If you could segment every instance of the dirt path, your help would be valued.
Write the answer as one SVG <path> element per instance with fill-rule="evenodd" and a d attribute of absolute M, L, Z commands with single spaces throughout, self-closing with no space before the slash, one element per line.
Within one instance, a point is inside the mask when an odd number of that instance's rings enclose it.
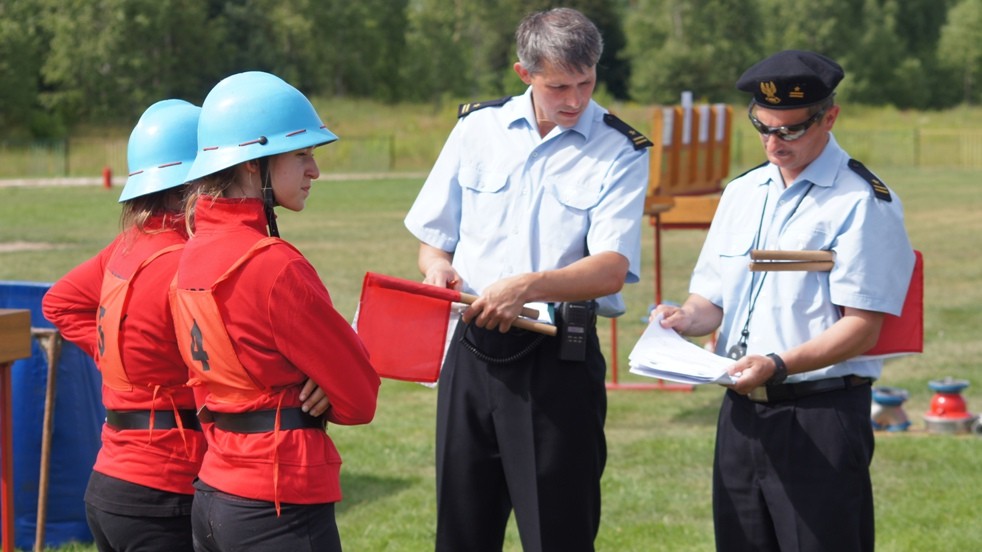
<path fill-rule="evenodd" d="M 55 244 L 40 242 L 32 242 L 17 241 L 13 242 L 0 242 L 0 253 L 31 251 L 37 251 L 57 249 L 59 247 Z"/>

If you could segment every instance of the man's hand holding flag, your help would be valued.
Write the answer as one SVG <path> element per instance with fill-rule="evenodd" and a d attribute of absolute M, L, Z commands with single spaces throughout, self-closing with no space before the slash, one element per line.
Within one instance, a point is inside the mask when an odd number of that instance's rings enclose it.
<path fill-rule="evenodd" d="M 368 272 L 365 277 L 361 296 L 354 324 L 355 328 L 369 352 L 372 364 L 381 377 L 433 384 L 438 378 L 451 328 L 456 322 L 456 317 L 451 318 L 453 303 L 469 304 L 476 300 L 476 296 L 451 289 L 438 287 L 395 277 Z M 526 308 L 513 323 L 515 327 L 549 335 L 556 335 L 556 326 L 538 322 L 539 312 Z"/>

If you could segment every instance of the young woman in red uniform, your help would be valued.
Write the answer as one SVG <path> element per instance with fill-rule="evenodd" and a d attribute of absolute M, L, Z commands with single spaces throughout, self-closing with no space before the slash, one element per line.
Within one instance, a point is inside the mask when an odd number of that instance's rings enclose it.
<path fill-rule="evenodd" d="M 192 520 L 196 550 L 201 551 L 326 551 L 341 550 L 333 504 L 341 499 L 339 476 L 341 459 L 325 428 L 325 422 L 348 425 L 369 423 L 374 415 L 380 381 L 357 334 L 337 311 L 317 272 L 299 251 L 278 236 L 273 209 L 275 204 L 300 212 L 320 171 L 312 155 L 315 147 L 338 139 L 322 123 L 308 99 L 291 85 L 269 73 L 249 72 L 230 76 L 216 85 L 205 99 L 198 129 L 199 151 L 191 171 L 187 219 L 194 229 L 181 258 L 173 290 L 174 319 L 182 354 L 194 375 L 192 382 L 208 390 L 203 417 L 208 448 L 197 480 Z M 325 393 L 330 404 L 324 417 L 312 417 L 299 409 L 301 385 L 309 376 Z"/>
<path fill-rule="evenodd" d="M 120 235 L 93 258 L 78 266 L 51 287 L 43 301 L 43 313 L 65 337 L 95 358 L 103 378 L 102 397 L 108 414 L 102 432 L 102 443 L 85 494 L 87 519 L 99 551 L 191 551 L 192 545 L 190 516 L 193 491 L 192 484 L 206 447 L 195 413 L 195 403 L 191 389 L 185 386 L 189 374 L 177 348 L 167 294 L 186 236 L 182 199 L 183 183 L 195 156 L 199 107 L 180 100 L 165 100 L 148 107 L 130 135 L 127 156 L 130 173 L 119 201 L 123 204 Z"/>

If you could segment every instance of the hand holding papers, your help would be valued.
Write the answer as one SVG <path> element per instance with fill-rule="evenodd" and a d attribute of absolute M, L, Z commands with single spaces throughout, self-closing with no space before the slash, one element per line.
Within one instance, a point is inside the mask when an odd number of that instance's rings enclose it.
<path fill-rule="evenodd" d="M 655 321 L 651 322 L 629 355 L 630 372 L 636 374 L 659 379 L 695 385 L 708 383 L 729 384 L 735 383 L 735 379 L 727 373 L 727 369 L 733 364 L 733 360 L 715 354 L 685 339 L 672 329 L 661 328 L 660 315 Z"/>

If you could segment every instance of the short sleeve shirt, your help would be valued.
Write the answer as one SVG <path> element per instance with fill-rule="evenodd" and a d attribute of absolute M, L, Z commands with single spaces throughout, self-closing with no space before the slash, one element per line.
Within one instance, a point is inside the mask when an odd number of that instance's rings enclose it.
<path fill-rule="evenodd" d="M 568 128 L 557 127 L 544 138 L 538 134 L 530 90 L 499 106 L 475 110 L 458 121 L 404 222 L 409 230 L 419 241 L 453 254 L 453 265 L 464 281 L 464 291 L 479 294 L 483 288 L 500 279 L 517 274 L 562 268 L 591 254 L 610 251 L 623 255 L 630 262 L 626 283 L 638 282 L 640 271 L 640 235 L 644 196 L 648 181 L 648 149 L 636 150 L 630 139 L 604 122 L 605 110 L 592 101 L 575 126 Z M 598 313 L 609 317 L 625 312 L 620 293 L 598 299 Z"/>
<path fill-rule="evenodd" d="M 690 282 L 690 292 L 702 296 L 724 310 L 716 351 L 721 355 L 738 342 L 749 317 L 748 353 L 760 354 L 790 349 L 818 335 L 840 319 L 842 306 L 898 315 L 902 308 L 914 263 L 914 254 L 905 229 L 901 201 L 891 190 L 891 201 L 875 197 L 870 183 L 848 167 L 849 157 L 830 134 L 829 142 L 818 158 L 810 164 L 786 190 L 777 166 L 764 164 L 727 184 Z M 828 272 L 749 272 L 750 251 L 754 249 L 805 250 L 832 250 L 835 255 L 834 268 Z M 822 369 L 789 377 L 791 382 L 850 375 L 879 378 L 883 361 L 859 357 Z"/>

